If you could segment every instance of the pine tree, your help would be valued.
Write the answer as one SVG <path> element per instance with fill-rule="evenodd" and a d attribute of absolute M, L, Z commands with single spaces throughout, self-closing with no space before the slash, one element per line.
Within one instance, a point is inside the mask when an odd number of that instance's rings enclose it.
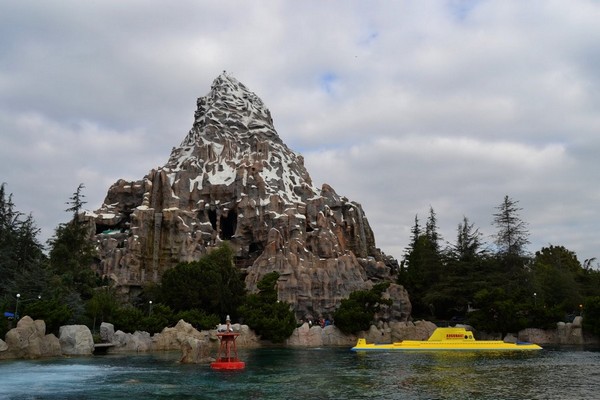
<path fill-rule="evenodd" d="M 69 288 L 73 289 L 85 300 L 92 298 L 95 282 L 95 277 L 91 267 L 95 253 L 94 248 L 89 236 L 88 226 L 81 218 L 81 212 L 84 204 L 82 190 L 85 186 L 81 183 L 67 204 L 71 206 L 65 211 L 74 213 L 71 221 L 58 227 L 53 238 L 49 240 L 50 248 L 50 265 L 54 273 L 60 275 L 63 281 Z"/>
<path fill-rule="evenodd" d="M 473 223 L 470 223 L 467 217 L 463 217 L 463 222 L 458 224 L 456 244 L 449 247 L 448 252 L 451 258 L 460 261 L 471 261 L 483 253 L 482 247 L 481 234 L 478 228 L 475 228 Z"/>
<path fill-rule="evenodd" d="M 530 261 L 525 247 L 529 242 L 528 237 L 529 233 L 527 229 L 527 224 L 520 218 L 519 213 L 522 209 L 518 206 L 518 202 L 505 195 L 502 203 L 496 208 L 498 212 L 494 214 L 494 222 L 498 229 L 495 237 L 495 241 L 497 248 L 496 256 L 495 273 L 489 275 L 494 277 L 510 299 L 518 302 L 522 299 L 528 298 L 533 291 L 533 283 L 529 276 L 529 273 L 526 267 Z"/>
<path fill-rule="evenodd" d="M 415 224 L 412 230 L 413 236 L 411 239 L 411 243 L 407 249 L 402 264 L 402 270 L 398 282 L 406 287 L 411 297 L 414 315 L 424 315 L 431 311 L 428 304 L 423 303 L 423 299 L 426 293 L 427 289 L 439 281 L 442 268 L 442 255 L 439 246 L 440 235 L 437 231 L 437 222 L 436 215 L 432 207 L 430 213 L 424 232 L 422 232 L 419 225 L 418 217 L 415 217 Z"/>
<path fill-rule="evenodd" d="M 0 187 L 0 295 L 7 294 L 14 296 L 18 291 L 25 295 L 33 291 L 37 295 L 40 289 L 37 283 L 41 281 L 41 270 L 44 266 L 45 258 L 43 251 L 43 246 L 38 242 L 37 237 L 39 231 L 31 214 L 24 218 L 24 214 L 16 210 L 11 195 L 6 195 L 4 183 Z M 28 279 L 33 276 L 34 280 Z"/>
<path fill-rule="evenodd" d="M 430 205 L 430 211 L 428 219 L 426 225 L 425 234 L 431 244 L 436 251 L 439 252 L 439 243 L 442 239 L 441 235 L 438 233 L 437 218 L 436 214 L 433 208 Z"/>
<path fill-rule="evenodd" d="M 421 229 L 418 217 L 418 215 L 415 215 L 415 221 L 413 226 L 411 230 L 411 242 L 407 250 L 407 252 L 409 252 L 413 249 L 417 242 L 419 237 L 421 236 Z"/>
<path fill-rule="evenodd" d="M 518 202 L 509 198 L 510 197 L 506 195 L 501 205 L 495 208 L 499 211 L 494 214 L 494 223 L 499 230 L 495 236 L 495 242 L 501 255 L 512 257 L 517 257 L 524 256 L 526 251 L 525 246 L 530 243 L 528 239 L 529 233 L 527 229 L 527 223 L 520 219 L 519 212 L 523 209 L 518 207 Z"/>

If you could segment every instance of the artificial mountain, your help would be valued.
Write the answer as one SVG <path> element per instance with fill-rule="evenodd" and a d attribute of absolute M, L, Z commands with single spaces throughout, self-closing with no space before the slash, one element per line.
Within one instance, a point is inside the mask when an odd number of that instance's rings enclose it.
<path fill-rule="evenodd" d="M 256 290 L 257 282 L 267 273 L 277 271 L 281 275 L 277 285 L 279 300 L 291 303 L 298 318 L 329 316 L 352 291 L 371 288 L 374 282 L 393 279 L 392 272 L 397 266 L 396 260 L 383 254 L 376 246 L 374 236 L 361 205 L 337 194 L 329 185 L 325 184 L 319 189 L 314 186 L 300 156 L 289 149 L 277 134 L 269 111 L 258 97 L 233 77 L 224 72 L 215 79 L 208 94 L 198 99 L 193 127 L 178 148 L 173 148 L 169 160 L 164 166 L 153 169 L 141 180 L 132 182 L 120 180 L 111 186 L 100 209 L 86 215 L 98 252 L 98 259 L 93 267 L 98 274 L 110 278 L 122 293 L 134 298 L 148 282 L 159 282 L 163 272 L 181 262 L 195 261 L 223 241 L 228 241 L 236 253 L 236 264 L 245 275 L 246 286 L 251 292 Z M 403 286 L 392 284 L 387 292 L 394 304 L 380 317 L 389 320 L 408 320 L 412 307 Z"/>

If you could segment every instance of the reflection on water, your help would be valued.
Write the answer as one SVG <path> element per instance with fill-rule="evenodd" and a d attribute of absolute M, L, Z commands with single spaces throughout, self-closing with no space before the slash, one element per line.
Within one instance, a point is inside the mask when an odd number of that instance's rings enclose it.
<path fill-rule="evenodd" d="M 420 352 L 354 353 L 346 349 L 316 349 L 302 350 L 267 348 L 239 352 L 248 367 L 243 371 L 213 371 L 206 365 L 186 365 L 178 363 L 179 354 L 165 353 L 151 355 L 103 356 L 84 358 L 66 358 L 36 361 L 0 361 L 0 399 L 159 399 L 163 398 L 204 399 L 379 399 L 592 399 L 600 394 L 600 351 L 549 349 L 537 352 L 503 352 L 499 353 L 467 352 Z"/>

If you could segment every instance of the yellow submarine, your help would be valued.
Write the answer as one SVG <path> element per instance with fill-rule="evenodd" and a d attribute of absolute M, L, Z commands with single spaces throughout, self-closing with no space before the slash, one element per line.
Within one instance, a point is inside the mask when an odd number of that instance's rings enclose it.
<path fill-rule="evenodd" d="M 467 330 L 463 327 L 438 327 L 426 341 L 405 340 L 388 344 L 368 344 L 364 338 L 358 339 L 357 345 L 350 350 L 355 351 L 366 351 L 415 350 L 438 351 L 457 350 L 480 351 L 501 351 L 510 350 L 514 351 L 531 350 L 540 350 L 543 348 L 536 344 L 525 342 L 510 343 L 498 340 L 475 340 L 472 332 Z"/>

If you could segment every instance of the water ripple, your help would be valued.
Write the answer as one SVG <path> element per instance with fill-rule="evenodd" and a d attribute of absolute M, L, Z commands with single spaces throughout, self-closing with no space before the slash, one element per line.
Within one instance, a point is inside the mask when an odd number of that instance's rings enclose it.
<path fill-rule="evenodd" d="M 246 371 L 214 372 L 206 365 L 187 365 L 178 363 L 179 354 L 127 355 L 58 359 L 38 361 L 0 361 L 0 399 L 20 400 L 73 399 L 224 399 L 387 399 L 584 399 L 593 398 L 600 393 L 600 352 L 575 349 L 549 349 L 538 352 L 506 353 L 439 352 L 435 353 L 403 352 L 377 353 L 353 353 L 345 349 L 319 349 L 303 350 L 268 348 L 239 352 L 247 365 Z"/>

